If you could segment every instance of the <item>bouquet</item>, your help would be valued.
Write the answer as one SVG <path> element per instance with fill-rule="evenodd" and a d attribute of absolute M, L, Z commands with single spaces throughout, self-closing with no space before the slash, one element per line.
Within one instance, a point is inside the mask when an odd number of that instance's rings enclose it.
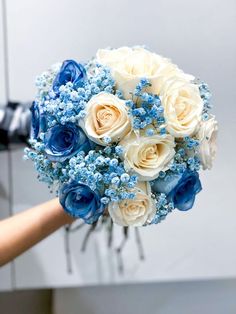
<path fill-rule="evenodd" d="M 99 49 L 95 57 L 85 63 L 68 60 L 54 65 L 36 79 L 37 94 L 31 108 L 32 116 L 32 133 L 30 141 L 31 148 L 25 148 L 25 157 L 34 161 L 39 180 L 43 181 L 59 195 L 60 203 L 68 214 L 94 227 L 99 221 L 117 224 L 126 228 L 132 226 L 136 227 L 157 224 L 175 209 L 186 211 L 192 208 L 197 194 L 202 188 L 199 176 L 199 169 L 210 169 L 216 153 L 216 141 L 218 126 L 214 116 L 208 112 L 212 107 L 210 103 L 211 95 L 207 84 L 185 73 L 169 60 L 142 47 L 124 47 L 116 49 Z"/>

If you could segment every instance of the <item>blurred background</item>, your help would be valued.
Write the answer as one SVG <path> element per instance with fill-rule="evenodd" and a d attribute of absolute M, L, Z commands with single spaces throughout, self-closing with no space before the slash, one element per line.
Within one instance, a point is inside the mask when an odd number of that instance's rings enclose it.
<path fill-rule="evenodd" d="M 236 172 L 235 168 L 236 100 L 236 42 L 235 38 L 236 24 L 236 0 L 145 0 L 88 0 L 84 1 L 66 0 L 0 0 L 0 220 L 53 197 L 46 186 L 38 182 L 31 162 L 22 160 L 27 131 L 23 128 L 7 130 L 6 113 L 20 117 L 21 127 L 29 120 L 28 107 L 35 95 L 34 78 L 54 63 L 70 58 L 79 61 L 85 61 L 95 54 L 98 48 L 128 46 L 144 44 L 159 54 L 169 57 L 186 72 L 193 74 L 208 83 L 213 94 L 214 112 L 219 122 L 218 156 L 212 171 L 201 173 L 203 191 L 198 195 L 194 208 L 189 212 L 174 211 L 162 224 L 140 229 L 145 255 L 145 261 L 139 261 L 137 247 L 132 232 L 122 254 L 124 262 L 124 274 L 118 272 L 116 250 L 107 248 L 105 232 L 99 232 L 91 238 L 85 253 L 80 250 L 86 227 L 69 236 L 71 255 L 65 253 L 67 237 L 63 228 L 9 264 L 0 269 L 0 313 L 19 314 L 53 313 L 112 314 L 152 313 L 171 314 L 199 313 L 230 314 L 236 313 L 236 209 L 234 200 Z M 117 243 L 121 240 L 120 228 L 115 228 Z M 71 263 L 72 272 L 68 272 L 68 263 Z"/>

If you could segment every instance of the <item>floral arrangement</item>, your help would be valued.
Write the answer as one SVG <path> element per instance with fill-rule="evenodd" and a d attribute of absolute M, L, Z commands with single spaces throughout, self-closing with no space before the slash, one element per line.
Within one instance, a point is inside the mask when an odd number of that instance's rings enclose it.
<path fill-rule="evenodd" d="M 31 148 L 25 148 L 25 157 L 34 161 L 39 180 L 43 181 L 58 193 L 61 204 L 68 214 L 94 226 L 100 220 L 113 222 L 124 227 L 136 226 L 145 226 L 159 223 L 173 210 L 187 211 L 192 208 L 196 195 L 202 189 L 199 177 L 199 169 L 210 169 L 216 153 L 216 139 L 218 126 L 214 116 L 208 112 L 212 107 L 210 103 L 211 95 L 207 84 L 186 74 L 168 59 L 162 57 L 142 47 L 123 47 L 118 49 L 101 49 L 97 51 L 96 57 L 85 63 L 68 60 L 54 65 L 36 79 L 37 94 L 32 106 L 32 135 L 30 141 Z"/>

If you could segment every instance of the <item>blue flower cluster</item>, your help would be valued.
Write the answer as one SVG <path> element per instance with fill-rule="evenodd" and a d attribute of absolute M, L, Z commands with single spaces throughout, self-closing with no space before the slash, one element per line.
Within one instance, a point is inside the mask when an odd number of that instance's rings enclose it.
<path fill-rule="evenodd" d="M 163 178 L 159 178 L 152 183 L 152 188 L 154 195 L 155 193 L 156 201 L 157 212 L 151 223 L 158 223 L 164 219 L 170 211 L 171 212 L 174 208 L 176 208 L 182 211 L 186 211 L 193 207 L 195 199 L 196 194 L 200 192 L 202 188 L 200 182 L 198 173 L 195 171 L 185 170 L 184 172 L 177 174 L 167 174 L 163 180 Z"/>
<path fill-rule="evenodd" d="M 110 62 L 109 56 L 108 63 L 99 62 L 96 58 L 86 63 L 79 63 L 73 60 L 66 60 L 53 66 L 36 79 L 37 94 L 31 108 L 32 118 L 32 127 L 30 143 L 31 148 L 25 148 L 25 158 L 33 161 L 40 181 L 46 182 L 51 190 L 55 190 L 65 211 L 73 217 L 83 219 L 85 223 L 91 224 L 96 223 L 101 216 L 115 219 L 124 226 L 158 224 L 175 208 L 184 211 L 192 208 L 196 195 L 202 189 L 198 173 L 201 167 L 199 148 L 201 141 L 196 132 L 181 133 L 183 137 L 175 137 L 168 127 L 168 117 L 162 105 L 162 98 L 150 83 L 163 67 L 170 65 L 163 59 L 163 64 L 153 77 L 138 77 L 129 93 L 121 88 L 125 83 L 118 84 L 116 73 L 112 67 L 117 58 Z M 211 94 L 206 83 L 194 82 L 198 87 L 204 106 L 202 113 L 202 121 L 208 120 Z M 183 115 L 189 113 L 185 104 L 189 96 L 188 94 L 179 107 L 172 110 L 173 116 L 180 120 L 181 128 L 185 129 Z M 174 105 L 178 106 L 185 94 L 181 91 L 179 97 Z M 146 182 L 145 172 L 155 169 Z M 152 59 L 156 63 L 161 57 Z M 135 141 L 139 137 L 143 142 Z M 131 154 L 127 147 L 132 147 Z M 122 53 L 129 51 L 123 48 Z M 153 208 L 145 208 L 148 204 Z M 141 55 L 140 63 L 144 62 Z M 151 61 L 147 66 L 153 66 Z"/>
<path fill-rule="evenodd" d="M 52 127 L 58 123 L 62 124 L 71 123 L 78 123 L 85 115 L 86 104 L 93 96 L 102 92 L 114 93 L 114 80 L 111 75 L 109 68 L 91 62 L 84 66 L 82 64 L 78 64 L 72 60 L 67 60 L 62 63 L 60 71 L 56 75 L 55 72 L 50 72 L 46 76 L 44 72 L 41 77 L 37 78 L 37 84 L 39 92 L 35 102 L 40 106 L 42 111 L 47 119 L 48 126 Z M 92 75 L 86 76 L 88 71 L 92 73 Z"/>

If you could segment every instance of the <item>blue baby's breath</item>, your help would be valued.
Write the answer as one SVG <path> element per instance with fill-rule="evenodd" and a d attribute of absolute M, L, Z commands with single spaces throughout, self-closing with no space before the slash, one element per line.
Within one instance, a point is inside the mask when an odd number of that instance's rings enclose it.
<path fill-rule="evenodd" d="M 164 115 L 164 109 L 161 104 L 161 101 L 158 95 L 153 94 L 146 91 L 145 90 L 147 86 L 151 86 L 151 83 L 146 79 L 141 79 L 140 83 L 137 85 L 133 96 L 137 96 L 132 99 L 133 100 L 126 101 L 126 104 L 129 108 L 129 113 L 132 118 L 133 124 L 133 128 L 137 130 L 144 129 L 150 129 L 154 126 L 157 132 L 163 135 L 165 131 L 164 125 L 165 121 Z M 153 131 L 146 131 L 149 136 L 149 133 Z"/>

